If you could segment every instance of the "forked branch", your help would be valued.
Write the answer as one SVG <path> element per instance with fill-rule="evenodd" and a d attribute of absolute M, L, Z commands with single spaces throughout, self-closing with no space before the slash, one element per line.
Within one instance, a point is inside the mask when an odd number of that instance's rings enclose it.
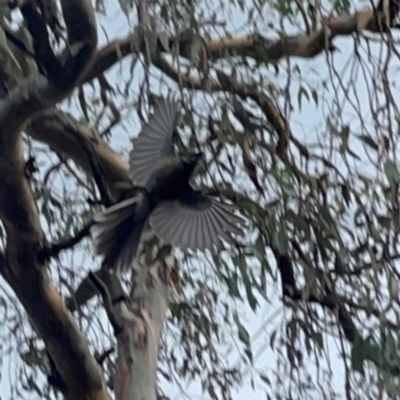
<path fill-rule="evenodd" d="M 33 77 L 24 84 L 13 88 L 8 96 L 0 102 L 0 217 L 5 227 L 7 240 L 5 252 L 7 262 L 5 267 L 1 269 L 2 274 L 13 289 L 27 312 L 32 322 L 44 341 L 59 374 L 66 387 L 66 397 L 73 399 L 109 399 L 100 369 L 90 352 L 86 341 L 49 278 L 46 265 L 37 258 L 46 243 L 46 239 L 41 227 L 37 208 L 28 182 L 25 175 L 25 165 L 22 146 L 21 130 L 30 118 L 66 97 L 80 81 L 82 75 L 89 66 L 97 44 L 97 38 L 95 18 L 90 0 L 61 0 L 63 15 L 69 34 L 69 51 L 61 66 L 64 78 L 62 82 L 53 79 L 53 75 Z"/>

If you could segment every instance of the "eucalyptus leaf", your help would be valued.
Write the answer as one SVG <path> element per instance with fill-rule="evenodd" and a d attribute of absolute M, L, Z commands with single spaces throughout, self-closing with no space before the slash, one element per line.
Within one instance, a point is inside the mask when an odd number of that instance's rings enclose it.
<path fill-rule="evenodd" d="M 250 336 L 247 330 L 241 322 L 237 314 L 235 312 L 234 316 L 234 320 L 238 329 L 238 336 L 240 340 L 241 341 L 247 346 L 251 345 L 250 344 Z"/>
<path fill-rule="evenodd" d="M 367 358 L 368 350 L 368 346 L 365 342 L 361 337 L 358 336 L 353 344 L 351 351 L 351 365 L 353 369 L 354 370 L 363 373 L 364 369 L 363 367 L 364 363 L 364 362 Z"/>
<path fill-rule="evenodd" d="M 359 137 L 363 142 L 376 151 L 380 150 L 379 149 L 379 147 L 377 143 L 369 136 L 363 135 L 359 135 Z"/>
<path fill-rule="evenodd" d="M 396 183 L 400 182 L 400 173 L 398 168 L 396 164 L 391 160 L 387 160 L 384 165 L 384 171 L 388 180 L 390 185 L 396 184 Z"/>

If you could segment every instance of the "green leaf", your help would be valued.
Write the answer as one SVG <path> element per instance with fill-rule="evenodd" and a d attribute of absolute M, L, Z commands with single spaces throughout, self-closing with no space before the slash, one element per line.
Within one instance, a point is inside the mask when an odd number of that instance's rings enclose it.
<path fill-rule="evenodd" d="M 351 365 L 353 369 L 354 370 L 363 373 L 363 365 L 365 359 L 366 361 L 368 351 L 368 347 L 365 342 L 364 339 L 359 336 L 357 336 L 354 342 L 353 346 L 351 350 Z"/>
<path fill-rule="evenodd" d="M 388 350 L 389 354 L 391 354 L 397 351 L 397 347 L 395 339 L 391 331 L 388 330 L 386 334 L 386 349 Z"/>
<path fill-rule="evenodd" d="M 170 304 L 170 309 L 169 307 L 172 316 L 177 318 L 178 320 L 181 319 L 184 314 L 190 314 L 191 310 L 191 306 L 188 303 L 184 302 L 174 302 Z"/>
<path fill-rule="evenodd" d="M 0 1 L 0 15 L 1 15 L 7 19 L 9 21 L 11 21 L 11 10 L 9 6 L 8 6 L 6 1 Z"/>
<path fill-rule="evenodd" d="M 85 41 L 80 41 L 82 42 L 76 42 L 69 46 L 69 50 L 71 55 L 74 57 L 83 49 L 86 44 Z"/>
<path fill-rule="evenodd" d="M 258 302 L 256 298 L 253 293 L 253 286 L 248 274 L 247 270 L 247 266 L 245 257 L 241 254 L 239 257 L 239 269 L 240 269 L 247 297 L 247 299 L 252 310 L 255 311 L 258 305 Z"/>
<path fill-rule="evenodd" d="M 0 25 L 0 49 L 6 49 L 8 52 L 8 48 L 6 35 L 4 30 Z"/>
<path fill-rule="evenodd" d="M 214 71 L 216 72 L 217 78 L 221 86 L 224 90 L 229 90 L 232 86 L 232 82 L 230 78 L 223 72 L 219 70 Z"/>
<path fill-rule="evenodd" d="M 340 153 L 344 154 L 348 147 L 348 141 L 350 133 L 350 127 L 348 126 L 344 126 L 339 134 L 341 142 L 340 149 Z"/>
<path fill-rule="evenodd" d="M 345 183 L 347 184 L 339 184 L 344 201 L 345 201 L 347 206 L 349 206 L 351 201 L 350 192 L 347 182 Z"/>
<path fill-rule="evenodd" d="M 391 160 L 387 160 L 384 165 L 384 171 L 387 178 L 391 186 L 394 184 L 398 183 L 400 180 L 400 174 L 397 165 Z"/>
<path fill-rule="evenodd" d="M 241 298 L 240 292 L 238 286 L 238 280 L 236 276 L 234 278 L 233 276 L 229 277 L 223 274 L 221 274 L 222 279 L 224 280 L 228 288 L 228 294 L 233 297 Z"/>
<path fill-rule="evenodd" d="M 316 105 L 318 106 L 319 101 L 318 92 L 314 89 L 312 89 L 311 92 L 313 99 Z"/>
<path fill-rule="evenodd" d="M 354 152 L 349 148 L 348 147 L 347 151 L 351 156 L 358 160 L 361 160 L 361 158 Z"/>
<path fill-rule="evenodd" d="M 120 7 L 123 13 L 124 13 L 127 18 L 129 17 L 129 13 L 132 8 L 134 3 L 133 0 L 119 0 Z"/>
<path fill-rule="evenodd" d="M 337 0 L 334 2 L 334 7 L 335 11 L 339 14 L 347 14 L 350 12 L 350 8 L 351 2 L 348 0 Z"/>
<path fill-rule="evenodd" d="M 389 229 L 391 228 L 393 219 L 391 217 L 381 216 L 378 215 L 377 217 L 377 221 L 379 224 L 381 226 L 387 229 Z"/>
<path fill-rule="evenodd" d="M 370 147 L 376 151 L 380 150 L 379 149 L 379 147 L 376 143 L 370 136 L 364 135 L 359 135 L 360 140 Z"/>
<path fill-rule="evenodd" d="M 236 312 L 233 316 L 233 318 L 237 326 L 238 330 L 238 334 L 239 340 L 247 346 L 251 345 L 250 344 L 250 336 L 248 332 L 244 326 L 241 323 L 237 314 Z"/>
<path fill-rule="evenodd" d="M 252 251 L 255 257 L 262 262 L 263 262 L 265 257 L 264 258 L 265 246 L 264 241 L 262 233 L 260 233 L 257 239 L 252 247 Z"/>
<path fill-rule="evenodd" d="M 170 52 L 169 39 L 168 35 L 164 32 L 158 34 L 158 38 L 165 52 Z"/>
<path fill-rule="evenodd" d="M 301 86 L 298 92 L 298 101 L 300 110 L 301 110 L 302 100 L 303 95 L 309 102 L 310 98 L 309 95 L 306 89 L 302 86 Z"/>
<path fill-rule="evenodd" d="M 289 16 L 293 14 L 293 7 L 289 6 L 289 2 L 288 2 L 285 0 L 277 0 L 277 2 L 272 4 L 274 4 L 274 6 L 281 16 Z"/>
<path fill-rule="evenodd" d="M 274 247 L 282 254 L 286 253 L 288 244 L 288 241 L 286 236 L 282 229 L 278 229 L 280 230 L 271 233 L 271 242 Z"/>
<path fill-rule="evenodd" d="M 376 364 L 376 365 L 384 370 L 387 363 L 382 349 L 376 345 L 370 344 L 369 354 L 370 360 Z"/>

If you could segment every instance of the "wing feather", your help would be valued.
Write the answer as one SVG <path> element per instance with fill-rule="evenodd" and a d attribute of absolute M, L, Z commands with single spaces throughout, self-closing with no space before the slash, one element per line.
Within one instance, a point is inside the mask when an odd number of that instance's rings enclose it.
<path fill-rule="evenodd" d="M 143 187 L 145 186 L 149 178 L 157 167 L 162 157 L 172 155 L 174 155 L 174 151 L 172 139 L 173 132 L 175 128 L 178 111 L 178 104 L 170 98 L 159 100 L 156 105 L 153 113 L 149 117 L 148 122 L 144 124 L 138 137 L 132 141 L 134 147 L 130 154 L 129 164 L 130 166 L 129 172 L 132 182 L 136 185 Z"/>
<path fill-rule="evenodd" d="M 212 212 L 212 208 L 203 211 L 204 217 L 207 221 L 207 225 L 209 226 L 209 232 L 212 242 L 216 245 L 217 249 L 223 249 L 223 243 L 221 242 L 221 238 L 225 240 L 228 244 L 234 244 L 235 242 L 232 237 L 227 234 L 223 228 L 214 217 Z"/>
<path fill-rule="evenodd" d="M 218 249 L 220 240 L 218 236 L 218 235 L 215 234 L 213 224 L 209 222 L 208 213 L 208 209 L 202 209 L 201 208 L 199 217 L 201 221 L 203 228 L 203 232 L 205 240 L 204 242 L 205 244 L 205 248 L 212 249 L 214 245 L 215 245 Z"/>
<path fill-rule="evenodd" d="M 178 201 L 172 202 L 163 202 L 153 211 L 150 217 L 150 223 L 157 235 L 167 242 L 184 250 L 190 249 L 195 250 L 202 250 L 207 249 L 213 252 L 224 249 L 224 245 L 223 241 L 231 245 L 237 242 L 232 235 L 243 235 L 242 230 L 236 225 L 241 224 L 245 221 L 231 212 L 233 208 L 215 200 L 202 196 L 198 196 L 198 202 L 188 205 Z"/>
<path fill-rule="evenodd" d="M 224 209 L 225 204 L 212 200 L 213 206 L 210 210 L 215 220 L 219 222 L 220 226 L 226 230 L 231 232 L 237 235 L 242 235 L 242 230 L 236 226 L 245 223 L 243 219 Z"/>

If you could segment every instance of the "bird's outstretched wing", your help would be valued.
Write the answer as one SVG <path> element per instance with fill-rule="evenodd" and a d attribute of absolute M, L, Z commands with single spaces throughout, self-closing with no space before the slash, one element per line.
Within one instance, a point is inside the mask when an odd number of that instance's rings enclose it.
<path fill-rule="evenodd" d="M 148 122 L 144 124 L 138 137 L 132 141 L 134 147 L 130 154 L 130 158 L 129 163 L 130 167 L 129 172 L 132 182 L 137 186 L 144 187 L 149 178 L 157 167 L 162 157 L 172 155 L 174 155 L 174 149 L 172 139 L 173 132 L 175 128 L 178 111 L 178 103 L 171 98 L 159 100 L 156 105 L 153 114 L 149 115 Z"/>
<path fill-rule="evenodd" d="M 198 249 L 201 250 L 208 249 L 212 252 L 217 252 L 224 249 L 223 241 L 229 244 L 235 244 L 236 242 L 233 235 L 243 235 L 242 230 L 237 226 L 243 224 L 244 220 L 233 213 L 234 207 L 203 195 L 193 191 L 179 201 L 169 202 L 162 202 L 152 213 L 150 217 L 150 223 L 156 234 L 165 241 L 183 250 L 190 249 L 194 250 Z"/>

